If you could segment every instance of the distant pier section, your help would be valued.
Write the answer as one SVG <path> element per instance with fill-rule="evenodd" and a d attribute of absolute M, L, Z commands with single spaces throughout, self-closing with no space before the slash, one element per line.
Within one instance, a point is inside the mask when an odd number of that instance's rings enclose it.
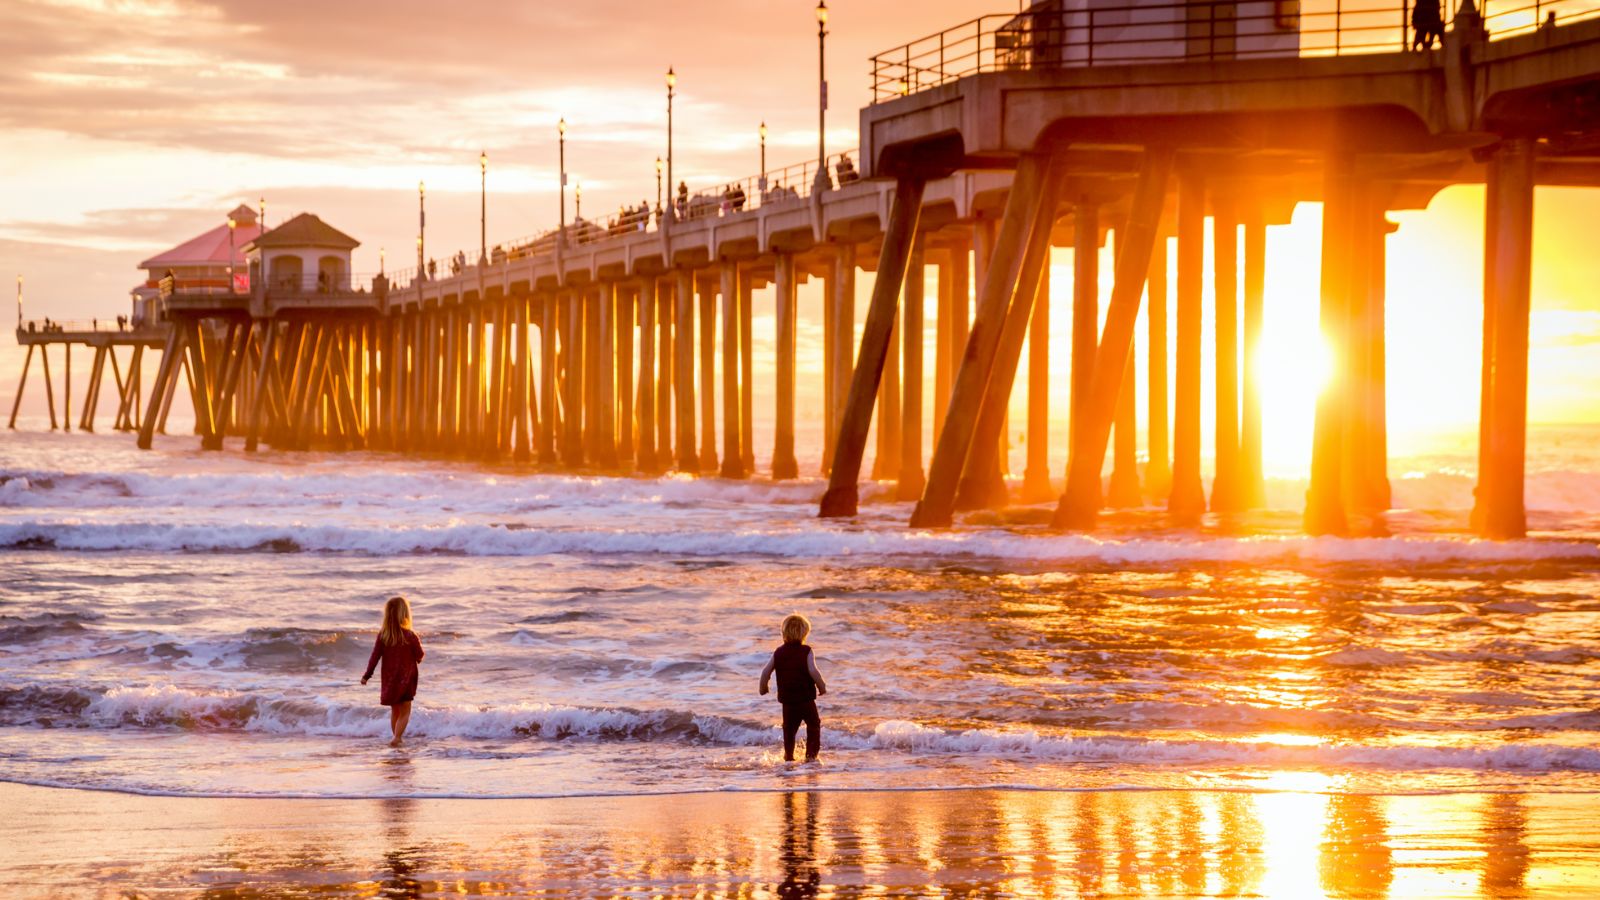
<path fill-rule="evenodd" d="M 948 527 L 960 511 L 1053 501 L 1057 527 L 1089 530 L 1103 508 L 1163 505 L 1178 524 L 1263 504 L 1258 348 L 1265 312 L 1266 233 L 1306 200 L 1324 204 L 1320 318 L 1336 371 L 1318 397 L 1305 526 L 1310 534 L 1383 535 L 1388 507 L 1384 248 L 1390 210 L 1421 208 L 1449 184 L 1487 184 L 1481 448 L 1474 528 L 1497 539 L 1522 536 L 1533 193 L 1537 185 L 1600 186 L 1600 8 L 1570 0 L 1502 7 L 1312 7 L 1288 0 L 1182 3 L 1045 0 L 1020 12 L 981 17 L 879 54 L 870 61 L 874 102 L 860 112 L 861 148 L 595 223 L 582 220 L 445 261 L 426 261 L 419 236 L 417 268 L 365 276 L 350 273 L 351 237 L 307 213 L 262 232 L 248 207 L 231 214 L 226 268 L 214 272 L 221 233 L 202 239 L 205 260 L 153 259 L 128 332 L 18 330 L 31 355 L 57 344 L 98 347 L 79 427 L 91 426 L 105 356 L 118 380 L 118 426 L 149 447 L 180 383 L 190 392 L 202 447 L 356 448 L 507 459 L 557 470 L 796 477 L 796 394 L 822 397 L 822 516 L 854 515 L 862 478 L 892 482 L 917 527 Z M 752 292 L 772 288 L 775 298 L 773 446 L 754 447 Z M 824 346 L 821 384 L 796 383 L 797 285 L 821 281 Z M 1026 467 L 1015 486 L 1005 470 L 1006 415 L 1027 347 Z M 1201 422 L 1201 323 L 1208 255 L 1215 306 L 1214 421 Z M 1048 397 L 1048 322 L 1063 314 L 1073 321 L 1068 398 Z M 1052 401 L 1070 413 L 1069 470 L 1048 471 Z M 112 349 L 161 354 L 152 384 L 128 383 Z M 1049 248 L 1077 247 L 1070 287 L 1050 286 Z M 855 277 L 877 274 L 858 343 Z M 1109 239 L 1116 250 L 1110 294 L 1099 292 L 1098 251 Z M 1200 433 L 1209 424 L 1217 450 L 1210 485 L 1201 476 Z M 1142 321 L 1148 368 L 1135 373 L 1132 350 Z M 937 269 L 935 314 L 925 315 L 929 265 Z M 1138 379 L 1150 384 L 1141 435 Z M 862 471 L 872 433 L 876 465 Z"/>

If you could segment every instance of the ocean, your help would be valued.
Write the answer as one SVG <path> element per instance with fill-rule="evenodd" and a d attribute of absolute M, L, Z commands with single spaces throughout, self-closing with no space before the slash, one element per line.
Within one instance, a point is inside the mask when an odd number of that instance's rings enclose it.
<path fill-rule="evenodd" d="M 1114 514 L 1095 536 L 1048 533 L 1048 506 L 972 516 L 951 531 L 908 531 L 909 507 L 870 487 L 857 520 L 816 520 L 822 482 L 554 475 L 453 460 L 405 460 L 382 454 L 201 453 L 193 436 L 166 437 L 142 454 L 125 435 L 6 433 L 0 449 L 0 781 L 176 796 L 360 798 L 554 797 L 722 792 L 936 789 L 1306 791 L 1353 794 L 1600 792 L 1600 525 L 1600 453 L 1593 429 L 1536 432 L 1529 480 L 1530 540 L 1495 544 L 1463 534 L 1473 461 L 1464 453 L 1395 461 L 1392 539 L 1312 539 L 1296 535 L 1303 482 L 1274 482 L 1272 511 L 1191 531 L 1169 530 L 1156 509 Z M 782 762 L 776 701 L 755 691 L 784 614 L 810 616 L 818 663 L 828 681 L 820 765 Z M 406 747 L 390 750 L 376 685 L 358 686 L 386 597 L 407 595 L 427 654 Z"/>

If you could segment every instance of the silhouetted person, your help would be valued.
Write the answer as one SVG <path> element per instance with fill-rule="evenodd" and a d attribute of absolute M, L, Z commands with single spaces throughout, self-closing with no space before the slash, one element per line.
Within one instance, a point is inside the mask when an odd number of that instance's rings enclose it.
<path fill-rule="evenodd" d="M 1440 0 L 1417 0 L 1413 9 L 1411 22 L 1414 34 L 1412 45 L 1412 50 L 1431 50 L 1435 41 L 1442 41 L 1444 33 L 1444 25 Z"/>
<path fill-rule="evenodd" d="M 848 156 L 843 156 L 837 164 L 836 169 L 839 185 L 843 185 L 860 179 L 859 173 L 855 169 L 853 164 Z"/>
<path fill-rule="evenodd" d="M 684 216 L 687 212 L 689 201 L 689 193 L 685 182 L 680 181 L 677 191 L 677 201 L 678 213 L 680 217 Z"/>

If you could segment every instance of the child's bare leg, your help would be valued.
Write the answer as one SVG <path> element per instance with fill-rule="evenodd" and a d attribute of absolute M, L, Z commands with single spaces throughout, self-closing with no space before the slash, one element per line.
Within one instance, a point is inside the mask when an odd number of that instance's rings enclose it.
<path fill-rule="evenodd" d="M 391 716 L 392 720 L 391 724 L 394 737 L 391 746 L 398 746 L 402 741 L 409 722 L 411 707 L 411 701 L 394 704 Z"/>

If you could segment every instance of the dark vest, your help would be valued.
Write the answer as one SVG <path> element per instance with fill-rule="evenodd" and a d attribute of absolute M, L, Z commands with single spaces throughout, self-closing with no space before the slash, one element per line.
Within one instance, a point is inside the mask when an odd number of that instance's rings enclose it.
<path fill-rule="evenodd" d="M 816 699 L 816 687 L 808 668 L 811 648 L 804 643 L 787 641 L 775 651 L 773 658 L 779 698 L 782 703 L 807 702 Z"/>

